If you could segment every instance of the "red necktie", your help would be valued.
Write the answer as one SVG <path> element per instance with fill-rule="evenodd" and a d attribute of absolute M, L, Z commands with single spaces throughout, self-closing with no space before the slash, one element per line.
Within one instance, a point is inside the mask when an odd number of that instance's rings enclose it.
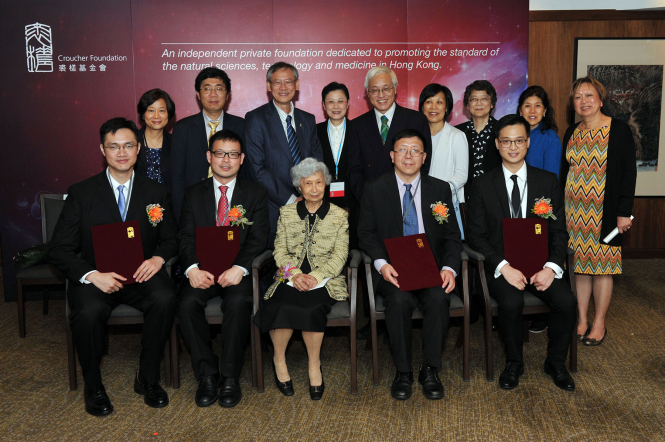
<path fill-rule="evenodd" d="M 229 208 L 228 204 L 228 200 L 226 194 L 228 187 L 226 186 L 218 186 L 221 192 L 221 196 L 219 200 L 218 207 L 217 222 L 217 226 L 229 226 L 230 224 L 227 215 Z"/>

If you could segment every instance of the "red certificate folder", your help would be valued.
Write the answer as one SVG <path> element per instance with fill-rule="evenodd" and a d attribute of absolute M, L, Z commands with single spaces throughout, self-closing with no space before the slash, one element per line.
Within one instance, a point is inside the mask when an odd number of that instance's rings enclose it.
<path fill-rule="evenodd" d="M 429 288 L 442 285 L 442 281 L 439 270 L 429 245 L 425 234 L 418 234 L 408 236 L 385 239 L 384 242 L 393 267 L 399 275 L 397 278 L 402 292 L 411 291 L 425 288 Z"/>
<path fill-rule="evenodd" d="M 199 261 L 199 268 L 208 272 L 214 275 L 215 279 L 225 271 L 231 268 L 240 250 L 239 237 L 239 227 L 235 226 L 215 226 L 211 227 L 196 227 L 196 255 Z"/>
<path fill-rule="evenodd" d="M 96 266 L 97 271 L 105 273 L 114 272 L 128 279 L 122 282 L 123 285 L 131 284 L 136 282 L 133 275 L 143 262 L 144 258 L 139 221 L 133 220 L 125 222 L 95 226 L 91 227 Z"/>
<path fill-rule="evenodd" d="M 514 268 L 520 270 L 527 279 L 531 278 L 534 274 L 542 270 L 549 257 L 548 248 L 548 243 L 547 220 L 538 218 L 504 218 L 502 224 L 503 228 L 504 248 L 504 255 L 507 262 Z"/>

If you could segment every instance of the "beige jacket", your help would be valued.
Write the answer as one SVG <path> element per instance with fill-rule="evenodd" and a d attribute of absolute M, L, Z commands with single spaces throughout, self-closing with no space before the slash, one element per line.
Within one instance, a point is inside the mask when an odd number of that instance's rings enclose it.
<path fill-rule="evenodd" d="M 273 255 L 278 268 L 289 263 L 297 268 L 291 271 L 292 277 L 301 272 L 300 268 L 306 257 L 312 269 L 309 275 L 315 278 L 319 283 L 325 278 L 331 278 L 325 286 L 330 296 L 336 300 L 346 300 L 348 296 L 346 280 L 342 272 L 348 256 L 349 233 L 348 228 L 348 216 L 347 212 L 333 204 L 322 220 L 318 214 L 310 232 L 307 218 L 301 219 L 297 211 L 297 203 L 281 207 L 278 222 Z M 264 299 L 270 298 L 280 282 L 276 281 L 267 291 Z"/>

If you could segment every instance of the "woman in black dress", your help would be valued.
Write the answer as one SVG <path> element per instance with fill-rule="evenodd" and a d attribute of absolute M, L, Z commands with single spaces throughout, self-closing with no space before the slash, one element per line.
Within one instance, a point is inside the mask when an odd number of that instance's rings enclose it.
<path fill-rule="evenodd" d="M 144 124 L 139 133 L 139 141 L 141 145 L 136 165 L 136 171 L 145 176 L 162 184 L 169 185 L 169 158 L 171 142 L 171 134 L 164 130 L 168 123 L 175 116 L 175 104 L 171 99 L 168 93 L 160 89 L 153 89 L 144 93 L 137 104 L 137 111 L 140 119 Z"/>

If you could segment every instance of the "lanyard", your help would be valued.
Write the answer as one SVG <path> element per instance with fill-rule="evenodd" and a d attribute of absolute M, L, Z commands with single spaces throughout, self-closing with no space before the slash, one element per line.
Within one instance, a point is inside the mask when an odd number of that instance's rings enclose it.
<path fill-rule="evenodd" d="M 403 218 L 402 222 L 404 223 L 405 219 L 414 203 L 417 191 L 421 182 L 422 178 L 421 176 L 413 192 L 410 204 L 409 205 L 403 216 Z"/>
<path fill-rule="evenodd" d="M 511 211 L 511 218 L 517 218 L 517 213 L 514 213 L 514 210 L 512 204 L 511 196 L 512 195 L 508 194 L 510 213 Z M 525 184 L 523 190 L 519 193 L 521 194 L 520 199 L 520 208 L 522 207 L 522 203 L 526 190 L 528 182 L 528 180 L 525 180 Z M 514 183 L 515 186 L 518 183 Z M 519 191 L 519 185 L 518 187 L 518 193 Z M 524 217 L 526 217 L 526 214 L 524 214 Z"/>
<path fill-rule="evenodd" d="M 343 145 L 346 126 L 346 118 L 344 118 L 344 125 L 343 130 L 340 141 L 339 148 L 337 153 L 337 157 L 335 160 L 335 181 L 337 181 L 338 177 L 338 168 L 340 156 L 342 149 L 342 145 Z M 330 133 L 330 121 L 327 128 L 329 139 L 332 148 L 332 139 Z"/>
<path fill-rule="evenodd" d="M 125 207 L 124 211 L 121 215 L 123 222 L 126 220 L 126 217 L 129 205 L 132 192 L 134 176 L 134 171 L 129 181 L 128 191 L 128 195 L 126 199 Z M 107 177 L 109 181 L 109 183 L 112 189 L 113 192 L 115 189 L 111 180 L 111 178 L 109 168 L 107 168 Z"/>

